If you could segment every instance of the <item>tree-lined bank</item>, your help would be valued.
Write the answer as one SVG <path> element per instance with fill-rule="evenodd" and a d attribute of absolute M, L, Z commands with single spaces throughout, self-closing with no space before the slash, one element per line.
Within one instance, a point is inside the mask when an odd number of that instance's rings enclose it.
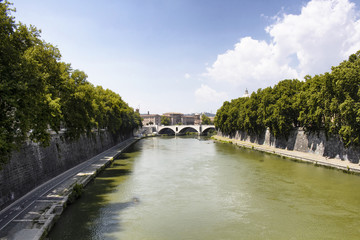
<path fill-rule="evenodd" d="M 271 133 L 276 137 L 287 137 L 295 127 L 303 127 L 306 131 L 311 133 L 325 131 L 327 135 L 339 135 L 346 146 L 360 146 L 360 140 L 359 135 L 360 129 L 360 51 L 351 55 L 348 60 L 344 61 L 337 66 L 332 68 L 332 72 L 319 75 L 305 77 L 305 81 L 294 80 L 285 80 L 281 81 L 273 87 L 268 87 L 264 89 L 259 89 L 249 97 L 233 99 L 229 103 L 227 100 L 217 112 L 215 119 L 215 126 L 222 132 L 229 135 L 233 134 L 237 131 L 243 131 L 249 134 L 259 134 L 264 132 L 266 128 L 269 128 Z"/>
<path fill-rule="evenodd" d="M 72 68 L 70 64 L 62 62 L 59 49 L 41 39 L 40 32 L 33 25 L 29 27 L 21 23 L 16 23 L 14 18 L 10 13 L 14 11 L 9 2 L 0 0 L 0 140 L 0 166 L 8 159 L 12 151 L 17 148 L 27 139 L 46 145 L 50 142 L 50 129 L 57 132 L 61 129 L 66 129 L 66 137 L 76 140 L 83 134 L 89 134 L 95 129 L 105 129 L 114 134 L 121 132 L 126 134 L 141 125 L 141 119 L 125 101 L 117 94 L 100 86 L 95 86 L 87 81 L 87 76 L 84 72 Z"/>

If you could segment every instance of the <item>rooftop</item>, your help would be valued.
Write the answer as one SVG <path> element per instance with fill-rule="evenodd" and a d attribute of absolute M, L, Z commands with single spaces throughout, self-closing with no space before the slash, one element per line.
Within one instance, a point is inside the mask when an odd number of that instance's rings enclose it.
<path fill-rule="evenodd" d="M 140 114 L 141 117 L 150 117 L 161 116 L 159 114 Z"/>
<path fill-rule="evenodd" d="M 169 112 L 167 113 L 163 113 L 163 115 L 175 115 L 173 114 L 179 115 L 183 115 L 183 113 L 173 112 Z"/>

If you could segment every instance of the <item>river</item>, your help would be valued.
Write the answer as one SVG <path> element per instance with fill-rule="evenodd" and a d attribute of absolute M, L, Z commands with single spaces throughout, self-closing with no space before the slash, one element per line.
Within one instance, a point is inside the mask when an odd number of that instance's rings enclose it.
<path fill-rule="evenodd" d="M 51 239 L 133 239 L 165 240 L 173 239 L 360 239 L 360 177 L 344 173 L 340 171 L 292 161 L 273 155 L 236 147 L 230 144 L 215 143 L 211 140 L 199 139 L 192 137 L 145 138 L 138 142 L 106 169 L 89 185 L 81 198 L 67 208 L 48 236 Z"/>

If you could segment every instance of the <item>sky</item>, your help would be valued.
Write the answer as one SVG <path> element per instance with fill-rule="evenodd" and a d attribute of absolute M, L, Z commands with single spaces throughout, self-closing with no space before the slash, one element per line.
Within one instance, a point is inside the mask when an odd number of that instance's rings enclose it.
<path fill-rule="evenodd" d="M 360 49 L 360 0 L 270 0 L 109 0 L 105 1 L 91 0 L 10 0 L 16 9 L 15 20 L 42 30 L 41 38 L 58 47 L 62 55 L 61 61 L 71 64 L 72 68 L 84 71 L 88 76 L 88 81 L 95 85 L 100 85 L 117 93 L 134 109 L 139 108 L 141 113 L 155 113 L 176 112 L 189 113 L 209 112 L 216 113 L 217 109 L 226 101 L 243 96 L 246 89 L 250 92 L 273 85 L 284 79 L 303 79 L 305 75 L 316 75 L 331 71 L 331 66 L 335 66 Z"/>

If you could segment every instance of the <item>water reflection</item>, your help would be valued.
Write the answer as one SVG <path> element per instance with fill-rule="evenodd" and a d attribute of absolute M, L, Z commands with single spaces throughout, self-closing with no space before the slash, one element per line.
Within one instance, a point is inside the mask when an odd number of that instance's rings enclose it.
<path fill-rule="evenodd" d="M 132 172 L 133 157 L 139 156 L 141 149 L 141 144 L 137 144 L 130 148 L 128 153 L 122 154 L 114 161 L 110 167 L 105 170 L 87 186 L 86 190 L 80 200 L 69 206 L 63 214 L 61 218 L 55 226 L 49 236 L 49 239 L 103 239 L 103 232 L 122 231 L 121 224 L 116 217 L 126 208 L 135 206 L 140 202 L 130 198 L 129 200 L 122 202 L 111 202 L 108 195 L 117 190 L 119 184 L 127 178 Z"/>

